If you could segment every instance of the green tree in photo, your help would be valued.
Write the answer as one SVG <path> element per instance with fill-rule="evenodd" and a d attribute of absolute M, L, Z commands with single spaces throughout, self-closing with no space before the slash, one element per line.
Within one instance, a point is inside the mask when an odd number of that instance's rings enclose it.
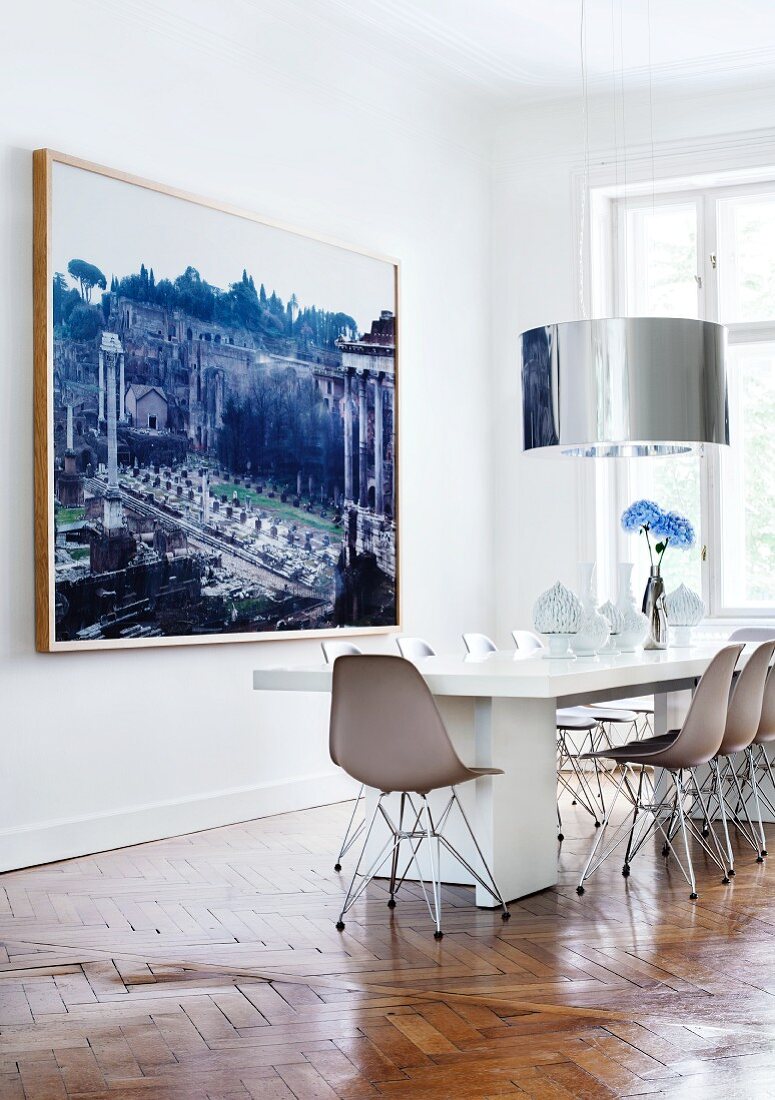
<path fill-rule="evenodd" d="M 102 290 L 106 290 L 107 284 L 105 276 L 99 268 L 92 264 L 80 259 L 71 259 L 68 264 L 68 273 L 78 282 L 82 299 L 87 304 L 91 302 L 91 296 L 93 289 L 97 287 Z"/>
<path fill-rule="evenodd" d="M 102 327 L 102 313 L 98 307 L 79 303 L 72 311 L 69 317 L 68 326 L 70 336 L 76 340 L 93 340 Z"/>

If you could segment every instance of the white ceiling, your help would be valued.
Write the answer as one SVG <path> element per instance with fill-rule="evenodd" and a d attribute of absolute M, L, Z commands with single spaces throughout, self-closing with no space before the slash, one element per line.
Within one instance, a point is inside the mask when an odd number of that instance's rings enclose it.
<path fill-rule="evenodd" d="M 290 0 L 294 4 L 314 7 L 318 15 L 340 24 L 343 31 L 379 41 L 385 49 L 447 81 L 501 100 L 524 101 L 578 94 L 580 86 L 580 37 L 582 0 L 322 0 Z M 770 79 L 775 63 L 775 0 L 585 0 L 586 54 L 589 89 L 648 85 L 650 74 L 654 86 L 684 84 L 702 90 Z"/>

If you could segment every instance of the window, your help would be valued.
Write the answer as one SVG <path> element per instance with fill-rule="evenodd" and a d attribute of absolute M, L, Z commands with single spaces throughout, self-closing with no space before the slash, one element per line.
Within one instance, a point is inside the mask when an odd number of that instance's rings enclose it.
<path fill-rule="evenodd" d="M 594 307 L 597 314 L 698 317 L 727 324 L 729 335 L 730 448 L 706 448 L 703 454 L 643 460 L 615 460 L 610 470 L 597 478 L 608 499 L 598 539 L 610 538 L 610 512 L 643 495 L 688 515 L 698 531 L 697 546 L 689 552 L 675 551 L 665 556 L 664 569 L 668 589 L 681 581 L 701 591 L 712 615 L 775 615 L 775 181 L 768 183 L 702 189 L 697 187 L 622 197 L 599 192 L 593 200 L 611 215 L 597 222 L 600 239 L 593 243 L 593 285 L 600 287 Z M 649 567 L 645 541 L 621 535 L 616 548 L 603 548 L 602 559 L 631 558 L 642 576 Z"/>

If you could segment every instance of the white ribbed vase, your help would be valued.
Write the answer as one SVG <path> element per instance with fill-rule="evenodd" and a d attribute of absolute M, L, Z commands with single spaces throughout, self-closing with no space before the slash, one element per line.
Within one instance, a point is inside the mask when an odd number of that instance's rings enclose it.
<path fill-rule="evenodd" d="M 692 645 L 692 638 L 694 627 L 700 623 L 705 615 L 706 609 L 703 601 L 699 595 L 682 583 L 664 598 L 668 621 L 671 629 L 671 639 L 674 645 L 680 647 L 687 647 Z"/>
<path fill-rule="evenodd" d="M 572 656 L 567 648 L 570 636 L 577 633 L 582 613 L 582 605 L 576 596 L 558 581 L 552 588 L 541 594 L 536 601 L 533 610 L 534 628 L 545 637 L 548 648 L 548 657 L 563 657 Z"/>
<path fill-rule="evenodd" d="M 579 577 L 579 587 L 582 606 L 582 611 L 578 631 L 571 639 L 571 648 L 578 657 L 594 656 L 605 646 L 609 636 L 609 622 L 597 611 L 594 587 L 595 563 L 579 563 L 578 569 Z"/>
<path fill-rule="evenodd" d="M 622 652 L 634 652 L 645 640 L 648 633 L 648 618 L 637 608 L 631 586 L 631 576 L 633 568 L 633 563 L 627 562 L 618 563 L 618 581 L 617 608 L 621 614 L 623 620 L 622 629 L 616 642 Z"/>

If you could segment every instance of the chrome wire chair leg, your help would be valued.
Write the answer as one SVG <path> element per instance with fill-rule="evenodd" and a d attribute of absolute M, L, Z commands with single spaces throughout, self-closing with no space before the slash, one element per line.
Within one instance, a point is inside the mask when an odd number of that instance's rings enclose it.
<path fill-rule="evenodd" d="M 434 826 L 427 801 L 423 801 L 419 808 L 414 804 L 411 794 L 407 792 L 406 799 L 415 818 L 411 829 L 402 833 L 400 839 L 409 840 L 409 854 L 405 868 L 395 887 L 397 893 L 413 865 L 416 870 L 418 883 L 431 919 L 439 932 L 440 908 L 440 870 L 438 879 L 432 865 L 431 874 L 433 904 L 429 897 L 425 885 L 427 877 L 419 860 L 419 850 L 427 839 L 427 826 L 423 824 L 426 806 L 430 823 L 434 837 L 439 833 L 447 819 L 452 803 L 451 797 L 440 818 L 438 826 Z M 383 815 L 389 827 L 398 835 L 397 828 L 383 809 Z M 437 865 L 440 869 L 440 862 L 437 856 Z M 438 894 L 435 886 L 438 880 Z"/>
<path fill-rule="evenodd" d="M 730 781 L 730 788 L 734 787 L 737 797 L 737 804 L 731 814 L 733 823 L 739 834 L 743 837 L 756 853 L 757 862 L 761 863 L 764 859 L 760 849 L 760 842 L 756 835 L 755 829 L 749 813 L 747 803 L 739 777 L 728 756 L 725 760 L 725 770 Z M 741 814 L 745 817 L 744 822 Z"/>
<path fill-rule="evenodd" d="M 396 906 L 395 896 L 396 890 L 396 881 L 401 840 L 399 839 L 393 850 L 391 864 L 391 870 L 389 886 L 389 894 L 388 907 L 392 909 Z M 403 828 L 406 798 L 406 794 L 402 792 L 400 798 L 399 822 L 398 824 L 399 834 L 403 833 Z"/>
<path fill-rule="evenodd" d="M 759 785 L 757 779 L 752 750 L 750 746 L 745 751 L 746 760 L 748 765 L 748 772 L 749 782 L 752 790 L 756 815 L 756 821 L 758 825 L 760 842 L 759 850 L 761 858 L 767 855 L 766 840 L 763 824 L 759 795 Z"/>
<path fill-rule="evenodd" d="M 624 877 L 630 876 L 630 861 L 633 844 L 633 840 L 636 827 L 641 799 L 645 768 L 641 768 L 633 812 L 632 823 L 625 853 L 624 862 L 622 872 Z"/>
<path fill-rule="evenodd" d="M 580 896 L 584 893 L 584 882 L 601 864 L 619 843 L 622 837 L 617 838 L 618 830 L 615 834 L 614 843 L 593 868 L 593 863 L 604 837 L 607 833 L 609 821 L 623 788 L 627 774 L 627 766 L 623 765 L 621 776 L 615 790 L 613 798 L 610 802 L 606 813 L 603 819 L 601 828 L 595 837 L 587 860 L 580 877 L 576 890 Z"/>
<path fill-rule="evenodd" d="M 696 883 L 692 861 L 690 848 L 686 825 L 686 820 L 684 810 L 684 801 L 685 793 L 683 785 L 683 772 L 679 771 L 674 777 L 678 793 L 677 808 L 687 864 L 689 878 L 691 889 L 690 900 L 696 900 L 698 896 L 696 888 Z"/>
<path fill-rule="evenodd" d="M 405 835 L 409 840 L 410 853 L 403 870 L 394 886 L 394 896 L 397 896 L 403 884 L 410 869 L 413 865 L 418 866 L 416 857 L 424 839 L 424 831 L 422 831 L 422 824 L 423 810 L 422 805 L 418 808 L 415 804 L 411 794 L 406 792 L 406 800 L 414 817 L 412 826 L 407 830 Z M 446 808 L 441 820 L 446 820 Z"/>
<path fill-rule="evenodd" d="M 730 880 L 727 866 L 729 854 L 724 852 L 715 830 L 711 824 L 712 816 L 709 810 L 709 803 L 705 797 L 709 776 L 712 790 L 712 766 L 702 784 L 698 781 L 695 769 L 687 769 L 687 779 L 681 774 L 680 782 L 676 779 L 676 795 L 667 832 L 664 836 L 665 841 L 662 851 L 666 856 L 672 853 L 688 883 L 692 886 L 692 874 L 684 868 L 673 844 L 673 839 L 681 829 L 681 818 L 678 812 L 679 806 L 683 812 L 683 829 L 689 837 L 695 840 L 709 858 L 722 873 L 722 882 L 728 884 Z M 703 825 L 699 826 L 692 816 L 696 812 L 700 813 Z"/>
<path fill-rule="evenodd" d="M 364 797 L 365 791 L 365 785 L 361 784 L 358 794 L 356 798 L 335 866 L 334 870 L 338 872 L 342 870 L 342 861 L 348 851 L 362 834 L 366 824 L 365 819 L 361 820 L 354 830 L 353 827 L 358 809 Z"/>
<path fill-rule="evenodd" d="M 758 750 L 758 766 L 757 770 L 761 772 L 763 778 L 769 778 L 771 789 L 775 790 L 775 778 L 765 744 L 760 744 L 754 747 Z M 771 814 L 775 817 L 775 805 L 761 785 L 759 785 L 759 796 L 760 800 Z"/>
<path fill-rule="evenodd" d="M 590 752 L 597 748 L 590 732 L 583 735 L 581 751 L 577 751 L 574 744 L 572 752 L 568 744 L 568 733 L 562 727 L 558 731 L 558 787 L 570 794 L 574 805 L 579 804 L 595 820 L 595 826 L 599 827 L 602 814 L 596 805 L 599 800 L 603 814 L 605 809 L 600 780 L 599 771 L 594 761 L 598 792 L 597 798 L 580 758 L 584 751 L 588 739 Z M 568 770 L 572 773 L 571 779 L 565 775 Z"/>
<path fill-rule="evenodd" d="M 443 937 L 441 921 L 440 840 L 434 828 L 427 796 L 422 795 L 422 802 L 426 825 L 425 829 L 431 874 L 430 879 L 433 901 L 433 917 L 435 925 L 434 938 L 438 940 Z"/>
<path fill-rule="evenodd" d="M 728 885 L 730 881 L 727 865 L 727 859 L 728 853 L 724 852 L 710 818 L 702 787 L 697 781 L 695 769 L 689 769 L 689 773 L 691 786 L 687 787 L 687 793 L 694 787 L 696 799 L 699 803 L 708 832 L 703 828 L 701 836 L 697 837 L 702 847 L 723 873 L 722 882 Z M 706 835 L 710 836 L 715 852 L 715 856 L 706 842 Z M 692 825 L 692 832 L 696 835 L 696 830 Z"/>
<path fill-rule="evenodd" d="M 385 816 L 382 807 L 382 801 L 384 794 L 380 793 L 369 822 L 360 855 L 353 873 L 339 918 L 336 924 L 337 929 L 341 931 L 345 928 L 343 920 L 345 914 L 362 893 L 379 868 L 400 840 L 396 840 L 395 831 L 391 829 L 391 835 L 372 864 L 368 872 L 362 874 L 361 869 L 376 819 L 379 812 Z M 357 878 L 363 879 L 356 887 Z"/>
<path fill-rule="evenodd" d="M 441 838 L 445 846 L 450 852 L 483 888 L 499 905 L 502 911 L 501 916 L 504 921 L 508 921 L 510 917 L 509 909 L 498 887 L 493 873 L 486 859 L 465 811 L 454 787 L 452 787 L 452 798 L 458 809 L 467 831 L 473 844 L 486 877 L 482 877 L 457 851 L 445 837 Z"/>
<path fill-rule="evenodd" d="M 711 763 L 711 769 L 713 777 L 713 787 L 724 832 L 727 855 L 727 875 L 734 877 L 735 873 L 734 862 L 734 855 L 730 839 L 723 786 L 718 758 L 715 758 Z"/>
<path fill-rule="evenodd" d="M 451 787 L 449 800 L 436 822 L 426 795 L 419 795 L 420 805 L 416 805 L 411 793 L 405 791 L 401 796 L 398 824 L 392 820 L 383 803 L 384 792 L 380 794 L 368 823 L 362 849 L 352 877 L 336 927 L 340 931 L 344 929 L 344 917 L 385 863 L 390 859 L 389 908 L 395 907 L 395 897 L 412 867 L 416 869 L 419 885 L 435 928 L 434 936 L 440 940 L 443 935 L 441 923 L 441 846 L 445 848 L 502 909 L 502 918 L 508 921 L 510 914 L 455 790 Z M 483 876 L 456 850 L 443 834 L 451 812 L 456 804 L 483 868 Z M 367 870 L 363 870 L 367 850 L 378 814 L 384 821 L 390 834 Z M 419 853 L 423 845 L 427 851 L 431 874 L 426 874 L 420 863 Z M 405 840 L 408 847 L 407 860 L 399 879 L 400 848 Z M 406 823 L 407 815 L 412 823 L 409 828 Z M 430 884 L 430 898 L 425 882 Z"/>

